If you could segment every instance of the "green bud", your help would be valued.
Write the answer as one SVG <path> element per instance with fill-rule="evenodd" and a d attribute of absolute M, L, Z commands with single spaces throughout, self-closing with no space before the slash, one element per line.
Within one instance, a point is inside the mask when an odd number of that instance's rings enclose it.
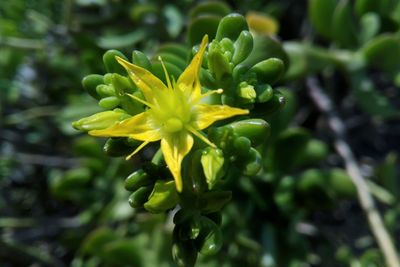
<path fill-rule="evenodd" d="M 222 18 L 218 26 L 218 27 L 215 39 L 219 41 L 223 39 L 224 38 L 228 38 L 232 40 L 236 40 L 241 32 L 245 30 L 248 30 L 248 26 L 246 20 L 242 15 L 236 13 L 232 13 Z"/>
<path fill-rule="evenodd" d="M 146 203 L 152 191 L 152 186 L 148 186 L 146 187 L 142 187 L 140 188 L 136 191 L 132 193 L 129 197 L 129 203 L 131 207 L 136 208 L 142 208 L 144 204 L 145 203 Z"/>
<path fill-rule="evenodd" d="M 197 250 L 192 240 L 187 241 L 183 241 L 179 239 L 178 235 L 179 229 L 178 230 L 175 226 L 173 237 L 172 252 L 173 259 L 177 265 L 179 267 L 194 267 L 195 264 L 197 259 Z"/>
<path fill-rule="evenodd" d="M 216 148 L 209 147 L 205 149 L 204 148 L 201 158 L 201 162 L 208 187 L 209 190 L 213 189 L 216 184 L 217 184 L 219 180 L 224 174 L 223 166 L 224 162 L 224 159 L 223 154 L 221 150 Z"/>
<path fill-rule="evenodd" d="M 158 177 L 163 176 L 161 172 L 160 174 L 160 170 L 164 168 L 163 167 L 159 168 L 161 167 L 157 164 L 151 161 L 152 162 L 147 161 L 149 162 L 145 162 L 142 166 L 142 168 L 147 174 L 148 172 L 149 176 Z"/>
<path fill-rule="evenodd" d="M 126 75 L 126 71 L 117 61 L 115 57 L 117 56 L 122 58 L 126 60 L 128 60 L 120 51 L 114 50 L 107 50 L 103 56 L 103 62 L 106 68 L 106 71 L 110 73 L 118 73 L 122 75 Z"/>
<path fill-rule="evenodd" d="M 184 224 L 181 225 L 179 231 L 179 236 L 181 240 L 186 240 L 190 239 L 194 240 L 195 239 L 199 236 L 201 227 L 200 216 L 198 215 L 194 215 Z"/>
<path fill-rule="evenodd" d="M 111 96 L 115 96 L 115 91 L 113 87 L 109 85 L 101 84 L 97 86 L 96 89 L 97 94 L 101 96 L 102 98 Z"/>
<path fill-rule="evenodd" d="M 223 51 L 227 52 L 231 52 L 231 54 L 234 50 L 234 45 L 231 39 L 227 38 L 223 38 L 219 43 L 221 46 L 223 50 Z"/>
<path fill-rule="evenodd" d="M 133 151 L 134 149 L 131 147 L 126 145 L 125 138 L 109 138 L 104 145 L 103 149 L 105 153 L 109 156 L 114 157 L 119 157 L 127 155 Z"/>
<path fill-rule="evenodd" d="M 211 128 L 208 133 L 208 136 L 210 140 L 220 148 L 224 150 L 228 149 L 231 144 L 231 142 L 233 138 L 234 132 L 233 128 L 228 125 L 229 126 L 225 126 L 216 128 Z"/>
<path fill-rule="evenodd" d="M 232 58 L 232 52 L 228 51 L 225 51 L 223 54 L 225 58 L 226 58 L 228 62 L 230 62 Z M 231 66 L 231 63 L 230 64 Z"/>
<path fill-rule="evenodd" d="M 138 90 L 134 91 L 135 85 L 126 77 L 115 73 L 111 75 L 111 83 L 115 90 L 117 96 L 120 102 L 119 105 L 127 112 L 132 115 L 135 115 L 143 111 L 143 105 L 137 101 L 133 101 L 131 97 L 126 94 L 130 93 L 142 99 L 142 93 Z"/>
<path fill-rule="evenodd" d="M 154 188 L 148 200 L 144 205 L 145 209 L 153 213 L 160 213 L 172 208 L 177 205 L 179 201 L 179 197 L 176 188 L 175 181 L 166 181 L 158 180 L 155 184 Z"/>
<path fill-rule="evenodd" d="M 217 42 L 213 41 L 210 45 L 207 57 L 208 61 L 208 66 L 209 70 L 213 73 L 216 79 L 217 80 L 221 80 L 226 75 L 227 75 L 231 74 L 232 70 L 232 66 L 230 64 L 228 59 L 224 56 L 222 51 Z"/>
<path fill-rule="evenodd" d="M 234 133 L 239 136 L 243 136 L 249 139 L 253 145 L 254 146 L 258 145 L 262 143 L 269 137 L 270 133 L 270 128 L 269 124 L 265 121 L 261 119 L 246 119 L 248 120 L 243 120 L 234 122 L 230 124 L 227 125 L 232 128 Z"/>
<path fill-rule="evenodd" d="M 111 126 L 117 122 L 125 119 L 130 117 L 129 115 L 124 113 L 113 111 L 105 111 L 103 112 L 97 113 L 91 116 L 83 118 L 79 120 L 72 123 L 72 125 L 75 129 L 85 131 L 105 129 Z"/>
<path fill-rule="evenodd" d="M 275 112 L 276 112 L 284 107 L 286 103 L 286 99 L 284 95 L 280 92 L 279 91 L 275 91 L 272 98 L 267 102 L 255 106 L 255 107 L 252 112 L 258 116 L 262 116 L 269 115 Z"/>
<path fill-rule="evenodd" d="M 161 166 L 165 165 L 164 159 L 163 155 L 162 150 L 160 147 L 155 154 L 154 154 L 150 163 L 151 165 L 156 166 Z"/>
<path fill-rule="evenodd" d="M 240 97 L 246 100 L 251 103 L 252 101 L 253 103 L 257 95 L 255 90 L 254 87 L 246 82 L 243 82 L 239 84 L 239 91 L 238 93 L 239 97 Z"/>
<path fill-rule="evenodd" d="M 249 66 L 242 64 L 238 64 L 240 65 L 237 65 L 233 68 L 232 75 L 235 81 L 239 81 L 243 80 L 243 76 L 248 72 L 249 68 Z"/>
<path fill-rule="evenodd" d="M 82 81 L 82 85 L 83 87 L 86 91 L 88 93 L 93 97 L 97 99 L 100 99 L 100 97 L 97 93 L 96 88 L 97 86 L 104 83 L 104 80 L 102 75 L 95 74 L 92 74 L 85 76 Z"/>
<path fill-rule="evenodd" d="M 273 91 L 272 87 L 268 84 L 261 84 L 256 86 L 257 98 L 257 102 L 262 103 L 264 103 L 270 100 L 273 96 Z"/>
<path fill-rule="evenodd" d="M 112 79 L 113 73 L 106 73 L 104 76 L 104 84 L 109 85 L 111 85 L 112 81 Z"/>
<path fill-rule="evenodd" d="M 236 151 L 238 155 L 243 156 L 248 155 L 249 152 L 251 147 L 251 142 L 248 138 L 243 136 L 238 136 L 240 137 L 235 138 L 233 145 L 234 144 L 235 151 Z"/>
<path fill-rule="evenodd" d="M 247 162 L 244 169 L 243 174 L 249 176 L 253 176 L 255 175 L 261 170 L 262 166 L 262 158 L 260 154 L 256 149 L 252 148 L 250 148 L 249 155 Z"/>
<path fill-rule="evenodd" d="M 126 77 L 115 73 L 111 75 L 111 83 L 115 91 L 119 97 L 124 96 L 126 92 L 127 93 L 131 93 L 134 92 L 134 86 L 127 77 Z"/>
<path fill-rule="evenodd" d="M 132 53 L 132 63 L 146 69 L 150 71 L 152 70 L 151 64 L 149 60 L 146 55 L 142 52 L 137 50 L 134 50 Z"/>
<path fill-rule="evenodd" d="M 250 32 L 248 31 L 242 31 L 234 44 L 234 52 L 232 60 L 232 62 L 236 65 L 246 59 L 251 52 L 253 48 L 253 38 Z"/>
<path fill-rule="evenodd" d="M 272 84 L 279 80 L 283 74 L 285 69 L 284 64 L 282 60 L 277 58 L 270 58 L 266 60 L 264 60 L 254 65 L 250 70 L 251 71 L 255 72 L 257 76 L 257 78 L 260 82 Z"/>
<path fill-rule="evenodd" d="M 126 190 L 131 191 L 135 191 L 141 187 L 146 186 L 152 183 L 154 181 L 149 176 L 143 169 L 139 169 L 128 176 L 125 181 L 124 185 Z"/>
<path fill-rule="evenodd" d="M 104 98 L 99 101 L 99 106 L 105 109 L 113 109 L 117 107 L 120 103 L 120 101 L 118 97 L 114 96 L 112 96 Z"/>
<path fill-rule="evenodd" d="M 206 255 L 214 255 L 221 249 L 223 242 L 222 234 L 221 231 L 217 225 L 211 220 L 205 217 L 202 217 L 202 226 L 201 230 L 200 235 L 196 240 L 195 242 L 196 246 L 201 254 Z"/>
<path fill-rule="evenodd" d="M 232 192 L 230 191 L 210 191 L 212 192 L 207 192 L 201 195 L 199 201 L 201 208 L 202 212 L 206 214 L 216 212 L 221 210 L 230 200 L 232 196 Z"/>

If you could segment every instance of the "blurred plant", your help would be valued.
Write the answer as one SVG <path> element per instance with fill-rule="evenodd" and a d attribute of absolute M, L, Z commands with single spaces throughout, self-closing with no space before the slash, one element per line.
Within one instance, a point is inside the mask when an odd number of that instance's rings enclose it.
<path fill-rule="evenodd" d="M 326 40 L 330 40 L 333 45 L 328 49 L 317 46 L 309 42 L 285 42 L 285 49 L 289 56 L 292 63 L 286 75 L 287 80 L 297 79 L 311 73 L 319 73 L 328 69 L 339 69 L 346 77 L 348 84 L 359 106 L 370 115 L 385 118 L 398 117 L 399 113 L 390 101 L 388 94 L 381 89 L 379 84 L 375 84 L 371 79 L 371 75 L 379 75 L 393 84 L 398 84 L 398 74 L 400 70 L 400 39 L 397 33 L 399 29 L 400 21 L 398 14 L 400 9 L 400 1 L 382 1 L 378 2 L 366 0 L 349 1 L 345 0 L 331 0 L 327 1 L 319 0 L 312 0 L 309 4 L 309 20 L 318 35 Z"/>
<path fill-rule="evenodd" d="M 194 5 L 194 1 L 153 1 L 99 0 L 53 1 L 47 0 L 0 2 L 0 137 L 2 141 L 0 148 L 0 260 L 6 266 L 39 264 L 45 266 L 176 266 L 263 266 L 385 266 L 384 252 L 375 244 L 356 198 L 356 188 L 342 166 L 342 161 L 330 144 L 331 132 L 323 111 L 314 109 L 302 88 L 308 88 L 310 76 L 315 74 L 349 128 L 349 141 L 358 159 L 370 193 L 379 203 L 378 207 L 384 214 L 384 223 L 397 243 L 399 210 L 397 147 L 392 139 L 396 139 L 396 126 L 399 77 L 398 0 L 378 1 L 311 0 L 308 4 L 293 0 L 273 1 L 205 1 Z M 150 111 L 142 101 L 151 102 L 155 99 L 146 96 L 128 73 L 138 71 L 162 85 L 174 84 L 203 51 L 204 55 L 199 74 L 202 94 L 208 94 L 199 105 L 249 110 L 249 114 L 226 119 L 212 118 L 213 124 L 206 127 L 194 139 L 193 146 L 181 162 L 182 192 L 176 191 L 175 178 L 158 142 L 149 144 L 128 161 L 108 157 L 127 157 L 142 145 L 136 138 L 112 136 L 102 145 L 93 138 L 79 135 L 71 126 L 71 122 L 85 132 L 106 131 Z M 80 94 L 79 78 L 87 74 L 81 83 L 91 98 Z M 354 98 L 365 113 L 359 113 L 351 104 Z M 207 48 L 199 45 L 206 34 L 210 40 Z M 171 128 L 176 129 L 179 125 L 172 121 Z M 126 68 L 115 60 L 120 57 Z M 98 64 L 102 55 L 104 64 Z"/>

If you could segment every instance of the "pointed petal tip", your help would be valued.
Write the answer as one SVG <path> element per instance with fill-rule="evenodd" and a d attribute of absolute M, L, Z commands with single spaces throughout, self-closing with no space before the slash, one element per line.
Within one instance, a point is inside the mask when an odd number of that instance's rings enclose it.
<path fill-rule="evenodd" d="M 205 34 L 202 39 L 202 45 L 204 43 L 208 43 L 208 34 Z"/>
<path fill-rule="evenodd" d="M 115 56 L 116 61 L 121 65 L 126 68 L 126 66 L 132 65 L 133 64 L 129 62 L 122 58 L 118 56 Z"/>
<path fill-rule="evenodd" d="M 175 181 L 176 187 L 177 192 L 180 193 L 181 193 L 183 189 L 182 183 L 182 179 L 181 177 L 179 183 L 176 179 Z"/>

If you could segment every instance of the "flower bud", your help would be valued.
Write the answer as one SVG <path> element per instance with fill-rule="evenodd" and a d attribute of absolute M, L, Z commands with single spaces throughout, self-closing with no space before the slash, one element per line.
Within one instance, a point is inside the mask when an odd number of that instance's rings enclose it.
<path fill-rule="evenodd" d="M 273 97 L 273 92 L 274 94 L 272 87 L 268 84 L 261 84 L 256 86 L 257 98 L 257 102 L 262 103 L 264 103 L 268 101 Z"/>
<path fill-rule="evenodd" d="M 253 38 L 250 32 L 246 31 L 242 31 L 234 44 L 235 49 L 234 50 L 233 59 L 232 57 L 232 62 L 236 65 L 246 59 L 251 52 L 253 48 Z"/>
<path fill-rule="evenodd" d="M 95 130 L 105 129 L 119 121 L 121 121 L 131 116 L 128 116 L 130 115 L 124 113 L 113 111 L 105 111 L 103 112 L 97 113 L 91 116 L 83 118 L 79 120 L 72 123 L 72 125 L 75 129 L 80 130 L 86 131 Z"/>
<path fill-rule="evenodd" d="M 150 71 L 152 70 L 151 64 L 149 60 L 146 55 L 142 52 L 137 50 L 134 50 L 132 53 L 132 63 L 134 63 L 134 64 L 144 68 Z"/>
<path fill-rule="evenodd" d="M 224 160 L 223 154 L 221 150 L 216 148 L 209 147 L 205 149 L 204 148 L 201 158 L 201 162 L 208 187 L 211 190 L 217 184 L 219 180 L 224 174 L 223 168 Z"/>
<path fill-rule="evenodd" d="M 247 100 L 247 102 L 253 103 L 257 95 L 255 90 L 254 87 L 246 82 L 243 82 L 239 84 L 239 90 L 238 95 L 245 100 Z"/>
<path fill-rule="evenodd" d="M 223 241 L 221 230 L 219 228 L 214 222 L 206 217 L 202 217 L 201 223 L 202 222 L 200 234 L 198 238 L 196 239 L 195 244 L 200 253 L 204 255 L 213 255 L 217 253 L 220 249 L 222 247 Z"/>
<path fill-rule="evenodd" d="M 146 203 L 144 203 L 144 208 L 149 211 L 153 213 L 158 213 L 163 212 L 174 207 L 178 203 L 179 199 L 178 192 L 177 194 L 176 188 L 175 181 L 166 181 L 158 180 L 155 184 L 154 188 Z"/>
<path fill-rule="evenodd" d="M 101 84 L 96 87 L 96 91 L 98 95 L 104 98 L 104 97 L 115 96 L 115 91 L 113 87 L 113 86 L 102 84 Z"/>
<path fill-rule="evenodd" d="M 241 15 L 236 13 L 232 13 L 222 18 L 218 26 L 218 27 L 215 39 L 219 41 L 223 39 L 224 37 L 232 40 L 236 40 L 241 32 L 245 30 L 248 30 L 248 26 L 245 18 Z"/>
<path fill-rule="evenodd" d="M 135 191 L 139 189 L 141 187 L 149 185 L 155 181 L 142 169 L 139 169 L 128 176 L 125 181 L 124 185 L 126 190 L 131 191 Z"/>
<path fill-rule="evenodd" d="M 227 125 L 232 128 L 234 133 L 239 136 L 243 136 L 251 140 L 252 145 L 255 146 L 262 143 L 263 142 L 269 137 L 270 133 L 270 128 L 269 124 L 265 121 L 261 119 L 246 119 L 248 120 L 243 120 L 234 122 L 230 124 Z"/>
<path fill-rule="evenodd" d="M 152 190 L 152 186 L 148 186 L 146 187 L 142 187 L 140 188 L 136 191 L 132 193 L 129 197 L 129 203 L 132 208 L 142 208 L 144 203 L 148 200 L 150 193 L 151 195 Z"/>
<path fill-rule="evenodd" d="M 115 57 L 117 56 L 127 60 L 127 59 L 120 51 L 114 50 L 107 50 L 103 56 L 103 62 L 105 66 L 107 72 L 112 73 L 117 73 L 122 75 L 126 75 L 126 71 L 125 70 L 117 61 Z"/>
<path fill-rule="evenodd" d="M 201 228 L 201 222 L 200 220 L 201 216 L 197 214 L 196 214 L 192 216 L 191 216 L 189 220 L 186 221 L 186 223 L 182 224 L 179 229 L 179 236 L 181 240 L 186 240 L 190 239 L 194 240 L 195 239 L 199 236 Z"/>
<path fill-rule="evenodd" d="M 105 109 L 113 109 L 117 107 L 120 103 L 120 101 L 118 97 L 114 96 L 109 96 L 104 98 L 99 101 L 99 106 Z"/>
<path fill-rule="evenodd" d="M 235 138 L 233 143 L 235 150 L 239 156 L 247 156 L 251 147 L 251 142 L 249 138 L 242 136 L 238 136 L 240 137 Z"/>
<path fill-rule="evenodd" d="M 264 60 L 254 65 L 250 70 L 250 71 L 255 72 L 259 81 L 265 83 L 272 84 L 279 80 L 283 74 L 285 69 L 284 68 L 284 64 L 282 60 L 277 58 L 270 58 L 266 60 Z"/>
<path fill-rule="evenodd" d="M 195 264 L 197 259 L 197 250 L 195 246 L 194 245 L 193 241 L 189 240 L 190 241 L 184 241 L 180 240 L 178 235 L 179 229 L 176 227 L 174 230 L 173 236 L 172 253 L 173 259 L 178 266 L 179 267 L 194 267 Z"/>
<path fill-rule="evenodd" d="M 249 155 L 247 162 L 244 169 L 243 174 L 249 176 L 253 176 L 255 175 L 261 170 L 262 166 L 262 158 L 260 154 L 256 149 L 252 148 L 250 148 Z"/>
<path fill-rule="evenodd" d="M 85 76 L 82 81 L 82 85 L 85 90 L 93 97 L 97 99 L 100 99 L 100 97 L 97 92 L 96 90 L 97 86 L 104 83 L 104 80 L 102 75 L 95 74 L 92 74 Z"/>
<path fill-rule="evenodd" d="M 230 64 L 229 60 L 225 57 L 221 48 L 218 42 L 214 41 L 210 44 L 207 57 L 208 61 L 208 67 L 210 70 L 214 75 L 217 80 L 221 80 L 224 76 L 224 75 L 228 75 L 231 74 L 232 70 L 232 66 Z"/>

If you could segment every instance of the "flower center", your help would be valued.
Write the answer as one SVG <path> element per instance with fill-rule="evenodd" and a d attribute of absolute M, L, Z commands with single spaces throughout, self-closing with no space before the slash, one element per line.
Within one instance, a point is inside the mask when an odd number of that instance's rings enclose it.
<path fill-rule="evenodd" d="M 175 117 L 172 117 L 165 121 L 163 129 L 167 132 L 172 133 L 180 131 L 183 129 L 183 124 L 181 120 Z"/>

